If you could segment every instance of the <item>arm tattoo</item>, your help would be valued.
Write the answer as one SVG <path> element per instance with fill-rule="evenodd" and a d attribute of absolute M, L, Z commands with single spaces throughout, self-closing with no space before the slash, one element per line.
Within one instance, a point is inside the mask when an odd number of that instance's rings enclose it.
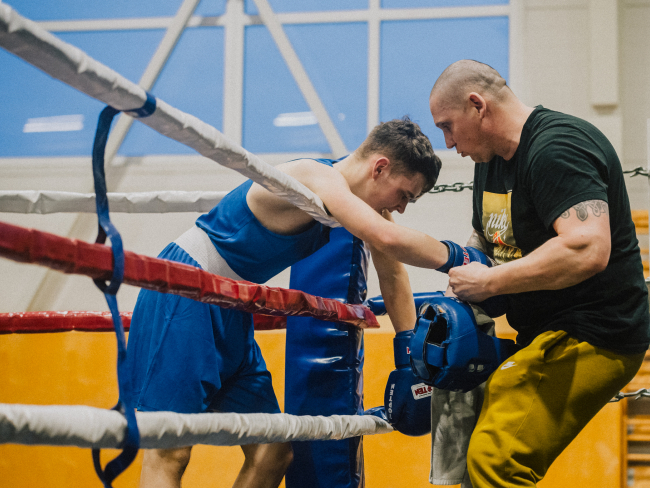
<path fill-rule="evenodd" d="M 594 217 L 599 217 L 604 214 L 608 214 L 608 207 L 607 203 L 601 200 L 588 200 L 590 201 L 581 202 L 571 207 L 576 210 L 576 214 L 579 220 L 584 221 L 588 218 L 589 213 L 588 211 L 590 208 Z M 568 209 L 562 213 L 560 217 L 565 219 L 569 218 L 571 209 Z"/>

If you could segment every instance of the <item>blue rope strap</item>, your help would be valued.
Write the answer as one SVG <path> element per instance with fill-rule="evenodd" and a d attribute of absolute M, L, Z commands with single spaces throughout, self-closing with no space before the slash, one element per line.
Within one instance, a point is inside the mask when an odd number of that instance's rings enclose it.
<path fill-rule="evenodd" d="M 119 411 L 127 419 L 127 429 L 125 439 L 122 444 L 122 452 L 102 469 L 100 462 L 100 449 L 92 449 L 92 456 L 95 469 L 105 488 L 111 488 L 112 481 L 131 464 L 138 452 L 140 437 L 133 406 L 127 404 L 124 399 L 130 397 L 131 386 L 128 380 L 129 376 L 126 370 L 126 342 L 124 330 L 117 304 L 116 294 L 124 278 L 124 254 L 121 236 L 110 220 L 104 165 L 105 148 L 112 120 L 119 111 L 107 105 L 100 114 L 93 147 L 92 160 L 98 222 L 98 234 L 95 242 L 103 244 L 107 237 L 111 240 L 113 259 L 113 273 L 109 284 L 96 278 L 94 282 L 104 294 L 112 317 L 118 348 L 117 368 L 119 399 L 113 410 Z M 155 111 L 156 99 L 147 92 L 147 101 L 142 108 L 126 112 L 138 117 L 146 117 Z"/>

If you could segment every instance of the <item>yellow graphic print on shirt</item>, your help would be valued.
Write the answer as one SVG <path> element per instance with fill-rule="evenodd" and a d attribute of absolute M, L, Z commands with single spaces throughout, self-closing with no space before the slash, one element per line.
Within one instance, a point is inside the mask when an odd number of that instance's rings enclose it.
<path fill-rule="evenodd" d="M 483 211 L 482 222 L 484 231 L 484 235 L 487 240 L 493 247 L 493 257 L 498 264 L 502 264 L 522 257 L 521 249 L 518 248 L 513 235 L 511 213 L 511 197 L 512 193 L 502 194 L 483 192 Z"/>

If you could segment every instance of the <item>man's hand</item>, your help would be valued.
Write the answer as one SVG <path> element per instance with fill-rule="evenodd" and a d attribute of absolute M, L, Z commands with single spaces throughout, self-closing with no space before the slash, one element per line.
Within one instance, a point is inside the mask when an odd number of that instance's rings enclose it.
<path fill-rule="evenodd" d="M 455 267 L 449 270 L 449 286 L 452 292 L 459 298 L 465 301 L 473 303 L 481 302 L 495 295 L 489 290 L 490 276 L 491 268 L 477 262 L 473 262 L 467 265 Z"/>

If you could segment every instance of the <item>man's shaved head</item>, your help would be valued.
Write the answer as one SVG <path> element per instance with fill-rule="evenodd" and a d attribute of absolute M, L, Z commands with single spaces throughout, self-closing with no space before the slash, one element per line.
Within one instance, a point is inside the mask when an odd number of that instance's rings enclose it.
<path fill-rule="evenodd" d="M 504 78 L 493 68 L 486 64 L 472 60 L 460 60 L 447 67 L 436 81 L 431 92 L 430 98 L 435 95 L 445 106 L 458 107 L 463 103 L 465 95 L 471 92 L 476 92 L 482 95 L 489 94 L 500 100 L 505 95 L 501 89 L 507 86 Z"/>

